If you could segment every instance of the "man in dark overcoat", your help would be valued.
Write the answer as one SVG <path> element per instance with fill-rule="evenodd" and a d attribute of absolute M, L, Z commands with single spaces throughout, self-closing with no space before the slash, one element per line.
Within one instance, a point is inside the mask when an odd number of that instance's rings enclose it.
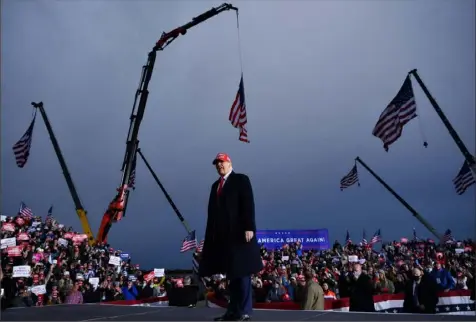
<path fill-rule="evenodd" d="M 251 183 L 248 176 L 234 172 L 230 157 L 224 153 L 219 153 L 213 161 L 220 178 L 212 184 L 208 207 L 208 217 L 205 235 L 205 240 L 199 268 L 199 275 L 203 277 L 219 274 L 225 274 L 229 282 L 230 301 L 226 313 L 222 316 L 215 319 L 215 321 L 249 321 L 252 311 L 252 296 L 251 275 L 257 273 L 262 270 L 263 266 L 260 253 L 260 248 L 257 242 L 256 235 L 255 210 L 253 193 Z"/>

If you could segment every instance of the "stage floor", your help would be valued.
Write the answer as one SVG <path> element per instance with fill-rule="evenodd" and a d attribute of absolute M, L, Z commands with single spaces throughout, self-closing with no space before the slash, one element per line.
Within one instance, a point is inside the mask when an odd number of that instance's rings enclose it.
<path fill-rule="evenodd" d="M 119 321 L 209 321 L 223 313 L 224 309 L 206 308 L 151 307 L 86 304 L 84 305 L 63 305 L 26 308 L 11 308 L 1 313 L 1 321 Z M 252 321 L 318 321 L 322 320 L 331 321 L 376 321 L 380 320 L 393 321 L 474 321 L 474 316 L 454 315 L 419 315 L 380 313 L 352 313 L 340 312 L 306 311 L 260 310 L 255 310 L 252 317 Z"/>

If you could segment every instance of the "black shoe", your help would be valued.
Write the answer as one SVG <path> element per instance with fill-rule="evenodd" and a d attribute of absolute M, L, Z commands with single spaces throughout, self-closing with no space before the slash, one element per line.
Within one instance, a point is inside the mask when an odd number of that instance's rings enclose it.
<path fill-rule="evenodd" d="M 235 319 L 235 317 L 231 315 L 227 314 L 225 314 L 219 317 L 215 318 L 214 317 L 214 321 L 234 321 Z"/>
<path fill-rule="evenodd" d="M 252 318 L 248 315 L 243 315 L 233 320 L 234 321 L 250 321 L 251 319 Z"/>

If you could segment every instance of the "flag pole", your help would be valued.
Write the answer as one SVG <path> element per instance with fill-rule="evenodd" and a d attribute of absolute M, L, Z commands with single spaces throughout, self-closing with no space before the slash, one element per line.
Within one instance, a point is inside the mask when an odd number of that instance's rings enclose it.
<path fill-rule="evenodd" d="M 476 178 L 476 161 L 473 155 L 469 151 L 459 136 L 436 101 L 430 93 L 428 89 L 418 74 L 417 69 L 413 69 L 408 73 L 413 75 L 430 102 L 451 136 L 463 155 L 466 161 L 473 172 L 473 174 Z"/>
<path fill-rule="evenodd" d="M 184 227 L 187 232 L 187 233 L 191 233 L 191 231 L 187 223 L 182 215 L 169 195 L 160 181 L 154 170 L 152 168 L 142 153 L 140 148 L 137 148 L 137 152 L 141 158 L 151 174 L 160 188 L 164 194 L 167 200 L 171 206 Z"/>
<path fill-rule="evenodd" d="M 381 178 L 366 164 L 358 156 L 355 160 L 361 164 L 370 174 L 390 192 L 405 208 L 411 212 L 414 217 L 418 220 L 435 236 L 439 239 L 441 239 L 441 237 L 434 227 L 431 226 L 428 221 L 427 221 L 412 207 L 399 195 Z"/>

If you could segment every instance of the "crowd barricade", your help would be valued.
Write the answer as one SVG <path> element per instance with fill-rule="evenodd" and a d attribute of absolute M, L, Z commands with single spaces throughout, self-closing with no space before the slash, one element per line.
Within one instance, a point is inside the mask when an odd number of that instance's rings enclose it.
<path fill-rule="evenodd" d="M 116 301 L 102 302 L 99 304 L 106 305 L 114 305 L 135 306 L 168 306 L 169 301 L 167 296 L 163 296 L 165 297 L 157 297 L 149 298 L 141 300 L 122 300 Z"/>
<path fill-rule="evenodd" d="M 475 302 L 470 299 L 470 291 L 464 290 L 439 293 L 439 302 L 437 308 L 437 314 L 468 315 L 475 315 Z M 401 313 L 402 311 L 404 294 L 396 294 L 394 295 L 378 295 L 374 296 L 375 308 L 377 312 L 386 313 Z M 141 300 L 127 300 L 108 302 L 104 302 L 101 304 L 112 305 L 145 306 L 168 306 L 168 297 L 157 297 Z M 292 310 L 299 310 L 300 308 L 298 304 L 289 300 L 288 302 L 265 303 L 256 303 L 252 306 L 257 309 Z M 349 312 L 349 298 L 344 298 L 335 300 L 329 299 L 325 299 L 325 310 L 345 312 Z M 207 306 L 214 308 L 223 308 L 227 306 L 226 301 L 217 299 L 211 291 L 207 296 Z"/>
<path fill-rule="evenodd" d="M 464 290 L 439 293 L 439 302 L 437 308 L 437 314 L 470 315 L 475 315 L 475 302 L 470 299 L 470 291 Z M 395 294 L 393 295 L 378 295 L 374 296 L 375 308 L 377 312 L 386 313 L 401 313 L 403 308 L 404 294 Z M 300 306 L 296 303 L 291 301 L 286 302 L 256 303 L 252 306 L 256 309 L 291 310 L 300 310 Z M 345 312 L 349 312 L 349 298 L 344 298 L 335 300 L 329 299 L 325 299 L 325 310 Z M 213 293 L 209 293 L 207 297 L 207 305 L 210 307 L 226 307 L 226 301 L 217 299 Z"/>

